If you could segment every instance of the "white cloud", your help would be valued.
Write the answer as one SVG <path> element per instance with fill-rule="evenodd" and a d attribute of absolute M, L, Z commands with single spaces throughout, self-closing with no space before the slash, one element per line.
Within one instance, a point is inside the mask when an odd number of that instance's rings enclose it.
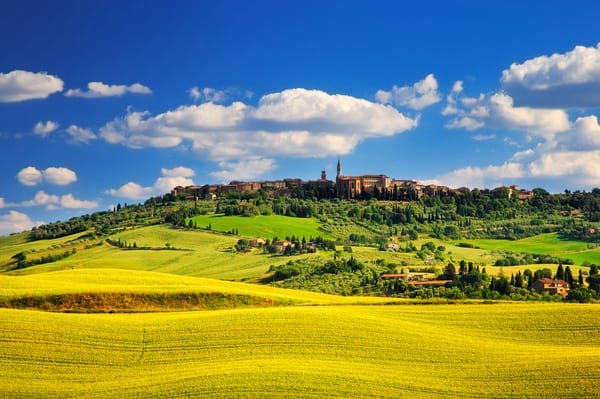
<path fill-rule="evenodd" d="M 596 116 L 592 115 L 577 118 L 568 129 L 542 139 L 537 145 L 514 153 L 511 158 L 500 165 L 491 165 L 480 167 L 469 167 L 461 168 L 444 175 L 436 177 L 437 181 L 453 186 L 484 187 L 490 188 L 500 185 L 515 184 L 518 180 L 525 181 L 535 181 L 537 186 L 553 185 L 557 187 L 580 187 L 591 188 L 600 186 L 600 125 Z"/>
<path fill-rule="evenodd" d="M 50 167 L 42 171 L 39 170 L 35 167 L 29 166 L 24 168 L 17 174 L 17 178 L 20 183 L 27 186 L 34 186 L 41 183 L 43 180 L 51 184 L 60 185 L 67 185 L 76 181 L 77 180 L 77 176 L 75 172 L 67 168 L 61 167 Z"/>
<path fill-rule="evenodd" d="M 196 85 L 189 90 L 189 94 L 192 99 L 196 102 L 198 102 L 202 97 L 202 92 Z"/>
<path fill-rule="evenodd" d="M 47 194 L 44 190 L 37 192 L 32 200 L 26 201 L 20 205 L 28 207 L 39 206 L 45 206 L 49 209 L 58 209 L 58 205 L 60 204 L 60 200 L 59 196 L 51 194 Z"/>
<path fill-rule="evenodd" d="M 61 167 L 49 167 L 43 171 L 44 178 L 48 183 L 58 185 L 67 185 L 76 181 L 77 180 L 77 176 L 75 172 L 67 168 Z"/>
<path fill-rule="evenodd" d="M 5 207 L 6 205 L 4 198 L 0 197 L 0 209 Z"/>
<path fill-rule="evenodd" d="M 161 174 L 166 177 L 193 177 L 195 174 L 194 170 L 191 169 L 186 167 L 179 166 L 171 169 L 163 168 L 161 170 Z"/>
<path fill-rule="evenodd" d="M 400 106 L 405 106 L 415 110 L 421 110 L 431 105 L 438 103 L 441 99 L 438 89 L 438 83 L 433 74 L 429 74 L 422 80 L 410 86 L 405 86 L 399 87 L 394 85 L 390 91 L 378 90 L 375 96 L 380 103 L 387 104 L 394 104 Z"/>
<path fill-rule="evenodd" d="M 91 130 L 84 128 L 79 127 L 75 125 L 70 125 L 66 131 L 71 137 L 74 142 L 79 143 L 88 143 L 93 140 L 97 139 L 97 137 Z"/>
<path fill-rule="evenodd" d="M 197 102 L 201 100 L 214 103 L 222 103 L 226 101 L 232 94 L 232 90 L 220 90 L 212 88 L 205 88 L 201 89 L 196 86 L 189 90 L 190 96 Z"/>
<path fill-rule="evenodd" d="M 501 81 L 503 86 L 515 100 L 519 104 L 540 107 L 566 108 L 575 107 L 600 107 L 600 43 L 595 47 L 577 46 L 572 50 L 562 54 L 543 55 L 527 60 L 522 63 L 513 63 L 509 69 L 503 71 Z"/>
<path fill-rule="evenodd" d="M 223 161 L 218 164 L 221 170 L 210 173 L 210 175 L 223 182 L 228 182 L 234 180 L 248 180 L 264 174 L 272 170 L 277 166 L 273 159 L 257 158 L 258 159 L 252 159 L 235 162 L 227 162 Z"/>
<path fill-rule="evenodd" d="M 12 210 L 7 214 L 0 215 L 0 235 L 6 235 L 17 232 L 25 231 L 30 229 L 35 226 L 38 226 L 44 224 L 44 222 L 38 221 L 32 221 L 29 216 L 23 213 L 16 211 Z"/>
<path fill-rule="evenodd" d="M 48 120 L 50 121 L 43 122 L 39 122 L 35 125 L 34 129 L 34 133 L 42 137 L 46 137 L 47 136 L 51 133 L 58 129 L 59 126 L 57 122 Z"/>
<path fill-rule="evenodd" d="M 110 189 L 105 191 L 106 194 L 116 197 L 119 197 L 131 199 L 144 199 L 150 197 L 153 193 L 153 187 L 144 187 L 134 182 L 129 182 L 116 189 Z"/>
<path fill-rule="evenodd" d="M 450 96 L 449 106 L 443 110 L 441 114 L 455 117 L 445 125 L 449 128 L 463 128 L 469 130 L 476 130 L 484 127 L 520 131 L 524 131 L 537 136 L 550 139 L 558 133 L 566 131 L 571 127 L 567 113 L 563 110 L 557 109 L 541 109 L 526 107 L 515 107 L 512 98 L 503 92 L 490 95 L 481 95 L 477 97 L 458 97 L 459 91 Z"/>
<path fill-rule="evenodd" d="M 60 197 L 60 204 L 63 208 L 76 209 L 93 209 L 98 208 L 98 204 L 96 201 L 86 200 L 81 200 L 77 199 L 71 194 L 66 194 Z"/>
<path fill-rule="evenodd" d="M 5 74 L 0 72 L 0 102 L 17 102 L 34 99 L 44 99 L 56 92 L 61 92 L 63 89 L 64 82 L 56 76 L 49 75 L 45 72 L 36 73 L 20 70 L 15 70 Z"/>
<path fill-rule="evenodd" d="M 67 194 L 60 196 L 52 194 L 49 194 L 42 190 L 37 192 L 32 200 L 25 201 L 19 205 L 27 207 L 43 206 L 50 210 L 54 210 L 66 208 L 69 209 L 94 209 L 98 207 L 98 203 L 96 201 L 82 200 L 77 199 L 71 194 Z"/>
<path fill-rule="evenodd" d="M 437 177 L 436 180 L 445 185 L 452 187 L 468 187 L 472 188 L 477 187 L 484 188 L 494 187 L 507 184 L 513 184 L 514 180 L 523 177 L 525 173 L 521 164 L 514 162 L 506 162 L 501 165 L 491 165 L 484 167 L 473 167 L 469 166 L 455 170 Z"/>
<path fill-rule="evenodd" d="M 222 105 L 209 102 L 198 105 L 184 106 L 152 117 L 146 112 L 130 112 L 127 116 L 113 120 L 100 129 L 100 136 L 109 142 L 135 148 L 153 147 L 164 148 L 188 144 L 196 151 L 211 158 L 217 162 L 263 158 L 270 159 L 283 155 L 293 157 L 318 157 L 348 154 L 362 141 L 372 138 L 395 135 L 418 126 L 418 118 L 412 119 L 402 114 L 392 107 L 345 95 L 332 95 L 319 90 L 291 89 L 262 96 L 257 107 L 238 102 Z"/>
<path fill-rule="evenodd" d="M 34 186 L 42 182 L 43 178 L 43 173 L 33 166 L 29 166 L 25 168 L 18 172 L 17 176 L 17 180 L 23 185 L 28 186 Z"/>
<path fill-rule="evenodd" d="M 155 195 L 159 195 L 170 192 L 175 186 L 187 186 L 194 185 L 192 178 L 195 174 L 192 169 L 180 166 L 172 169 L 161 168 L 161 176 L 156 179 L 153 186 L 149 187 L 145 187 L 135 182 L 129 182 L 116 189 L 109 189 L 104 192 L 110 196 L 132 199 L 146 199 L 151 196 Z"/>
<path fill-rule="evenodd" d="M 135 83 L 129 86 L 125 85 L 112 85 L 101 82 L 89 82 L 87 92 L 80 89 L 71 89 L 66 92 L 64 96 L 70 97 L 93 98 L 108 97 L 121 96 L 128 93 L 141 94 L 151 94 L 152 92 L 150 88 L 139 83 Z"/>

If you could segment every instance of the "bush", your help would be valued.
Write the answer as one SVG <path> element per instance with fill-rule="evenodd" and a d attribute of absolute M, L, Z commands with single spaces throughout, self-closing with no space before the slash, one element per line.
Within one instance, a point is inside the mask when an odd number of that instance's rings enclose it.
<path fill-rule="evenodd" d="M 593 297 L 592 292 L 588 288 L 580 286 L 569 291 L 567 297 L 567 301 L 572 302 L 586 303 L 592 301 Z"/>

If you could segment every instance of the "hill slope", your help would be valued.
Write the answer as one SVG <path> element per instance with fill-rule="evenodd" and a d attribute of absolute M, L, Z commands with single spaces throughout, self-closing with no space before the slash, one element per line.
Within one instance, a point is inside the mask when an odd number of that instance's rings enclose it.
<path fill-rule="evenodd" d="M 319 397 L 437 398 L 458 397 L 471 398 L 494 397 L 597 397 L 600 393 L 597 383 L 600 373 L 599 346 L 597 342 L 597 327 L 600 323 L 600 307 L 588 305 L 539 304 L 504 304 L 487 306 L 364 306 L 288 307 L 201 312 L 124 315 L 79 315 L 10 310 L 0 310 L 0 366 L 4 370 L 0 377 L 0 390 L 6 397 L 31 397 L 43 392 L 47 398 L 179 397 L 242 398 Z"/>

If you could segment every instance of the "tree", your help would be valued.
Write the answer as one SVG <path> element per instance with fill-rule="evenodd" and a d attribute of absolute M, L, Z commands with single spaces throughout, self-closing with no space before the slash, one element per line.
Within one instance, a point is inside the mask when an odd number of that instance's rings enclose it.
<path fill-rule="evenodd" d="M 593 298 L 592 292 L 584 286 L 578 286 L 577 288 L 570 290 L 567 296 L 567 300 L 571 302 L 576 302 L 583 303 L 590 302 Z"/>
<path fill-rule="evenodd" d="M 596 291 L 596 293 L 600 293 L 600 274 L 596 273 L 597 274 L 590 275 L 586 280 L 590 289 Z"/>
<path fill-rule="evenodd" d="M 448 264 L 444 270 L 443 279 L 450 280 L 454 280 L 454 279 L 456 275 L 456 269 L 454 264 L 452 263 L 448 263 Z"/>
<path fill-rule="evenodd" d="M 580 286 L 583 285 L 584 281 L 582 270 L 581 269 L 579 270 L 578 283 Z"/>
<path fill-rule="evenodd" d="M 564 279 L 567 283 L 571 285 L 574 281 L 572 273 L 570 266 L 567 265 L 565 269 L 565 273 Z"/>
<path fill-rule="evenodd" d="M 520 271 L 518 271 L 515 277 L 514 286 L 518 288 L 523 288 L 524 283 L 523 280 L 523 276 Z"/>
<path fill-rule="evenodd" d="M 563 263 L 559 263 L 555 277 L 555 279 L 565 280 L 565 275 L 564 270 L 562 264 Z"/>

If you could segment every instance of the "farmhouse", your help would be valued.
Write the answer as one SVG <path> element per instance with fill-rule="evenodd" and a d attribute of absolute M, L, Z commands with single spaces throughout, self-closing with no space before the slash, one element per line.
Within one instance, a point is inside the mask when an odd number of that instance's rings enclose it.
<path fill-rule="evenodd" d="M 265 245 L 266 243 L 266 242 L 263 238 L 257 237 L 256 237 L 248 240 L 249 246 L 254 247 L 261 247 Z"/>
<path fill-rule="evenodd" d="M 531 286 L 531 290 L 542 294 L 547 293 L 552 295 L 557 294 L 562 296 L 566 296 L 569 291 L 569 285 L 566 281 L 559 279 L 542 278 L 537 280 L 533 282 Z"/>

